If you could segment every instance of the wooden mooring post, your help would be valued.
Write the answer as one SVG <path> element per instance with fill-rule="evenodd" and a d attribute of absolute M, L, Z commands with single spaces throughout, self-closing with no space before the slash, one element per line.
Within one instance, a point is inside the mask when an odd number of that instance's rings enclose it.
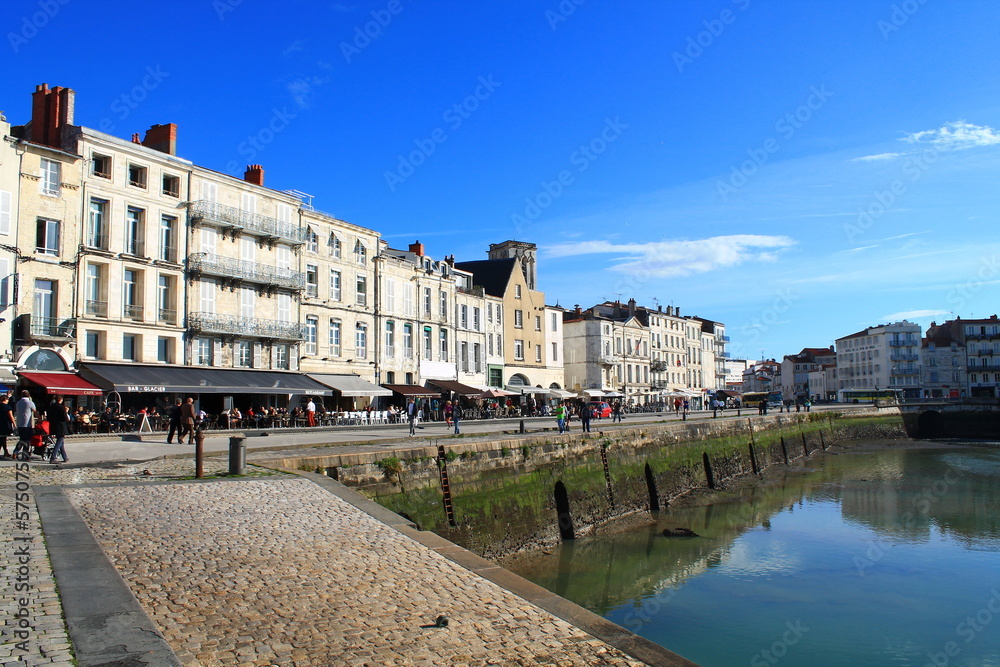
<path fill-rule="evenodd" d="M 789 457 L 784 436 L 780 436 L 780 440 L 782 452 L 785 465 L 789 465 Z"/>
<path fill-rule="evenodd" d="M 613 508 L 615 507 L 615 502 L 607 455 L 607 443 L 601 443 L 601 455 L 606 484 L 609 505 Z"/>
<path fill-rule="evenodd" d="M 810 452 L 809 453 L 808 445 L 805 433 L 802 431 L 801 436 L 804 454 L 805 457 L 808 457 Z"/>
<path fill-rule="evenodd" d="M 708 488 L 712 489 L 716 488 L 712 467 L 708 454 L 706 451 L 703 455 L 703 462 L 706 478 Z"/>
<path fill-rule="evenodd" d="M 749 451 L 752 470 L 754 475 L 760 475 L 760 470 L 759 465 L 756 457 L 754 445 L 752 442 L 749 445 Z"/>

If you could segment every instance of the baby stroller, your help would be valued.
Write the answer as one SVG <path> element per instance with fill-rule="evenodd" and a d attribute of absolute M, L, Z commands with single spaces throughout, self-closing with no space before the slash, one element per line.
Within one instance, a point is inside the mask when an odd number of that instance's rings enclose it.
<path fill-rule="evenodd" d="M 31 460 L 32 455 L 41 457 L 42 460 L 46 460 L 50 457 L 55 445 L 55 438 L 51 435 L 49 422 L 46 419 L 37 423 L 34 429 L 30 442 L 26 445 L 19 441 L 14 453 L 16 459 L 24 461 Z"/>

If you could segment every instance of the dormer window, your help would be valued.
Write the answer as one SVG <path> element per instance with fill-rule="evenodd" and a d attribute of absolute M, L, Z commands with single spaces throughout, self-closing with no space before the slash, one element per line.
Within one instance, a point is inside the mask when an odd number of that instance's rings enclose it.
<path fill-rule="evenodd" d="M 366 264 L 367 260 L 367 249 L 359 239 L 356 243 L 354 251 L 357 263 L 362 265 Z"/>
<path fill-rule="evenodd" d="M 94 153 L 92 156 L 91 171 L 93 176 L 107 179 L 111 178 L 111 157 Z"/>
<path fill-rule="evenodd" d="M 145 189 L 147 185 L 147 168 L 133 164 L 128 164 L 128 181 L 130 185 Z"/>

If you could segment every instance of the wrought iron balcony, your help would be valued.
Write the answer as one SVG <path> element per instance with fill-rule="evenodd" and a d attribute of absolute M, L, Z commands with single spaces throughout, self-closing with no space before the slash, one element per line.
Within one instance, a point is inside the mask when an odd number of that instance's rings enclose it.
<path fill-rule="evenodd" d="M 302 227 L 294 223 L 280 221 L 274 218 L 205 200 L 199 200 L 190 203 L 190 213 L 192 220 L 200 220 L 210 224 L 237 229 L 247 233 L 280 240 L 297 245 L 305 244 L 309 227 Z"/>
<path fill-rule="evenodd" d="M 1000 333 L 966 333 L 965 336 L 966 340 L 972 340 L 995 339 L 1000 339 Z"/>
<path fill-rule="evenodd" d="M 50 317 L 45 317 L 31 316 L 30 321 L 30 333 L 33 338 L 71 339 L 75 337 L 77 319 L 65 319 Z"/>
<path fill-rule="evenodd" d="M 177 324 L 177 311 L 174 309 L 158 308 L 158 321 L 167 324 Z"/>
<path fill-rule="evenodd" d="M 145 244 L 144 240 L 132 238 L 132 239 L 127 238 L 125 241 L 125 246 L 124 253 L 130 255 L 138 257 L 145 257 Z"/>
<path fill-rule="evenodd" d="M 657 372 L 666 371 L 669 367 L 666 361 L 662 360 L 658 360 L 650 362 L 650 372 Z"/>
<path fill-rule="evenodd" d="M 93 230 L 89 230 L 84 237 L 84 245 L 89 248 L 109 251 L 109 240 L 106 234 L 95 233 Z"/>
<path fill-rule="evenodd" d="M 144 316 L 144 308 L 142 305 L 130 304 L 124 304 L 124 316 L 129 319 L 137 321 L 142 321 Z"/>
<path fill-rule="evenodd" d="M 178 259 L 178 252 L 176 247 L 172 246 L 164 246 L 166 247 L 161 247 L 159 255 L 159 260 L 173 263 L 177 263 Z"/>
<path fill-rule="evenodd" d="M 889 339 L 889 343 L 890 347 L 914 347 L 918 345 L 918 341 L 911 339 Z"/>
<path fill-rule="evenodd" d="M 895 352 L 890 355 L 891 361 L 916 361 L 919 359 L 919 355 L 909 353 Z"/>
<path fill-rule="evenodd" d="M 196 312 L 188 315 L 188 326 L 193 332 L 228 335 L 277 340 L 297 341 L 305 339 L 304 325 L 297 323 L 235 316 L 222 314 Z"/>
<path fill-rule="evenodd" d="M 891 375 L 901 376 L 920 375 L 920 369 L 916 367 L 894 367 L 891 372 Z"/>
<path fill-rule="evenodd" d="M 86 300 L 84 311 L 87 316 L 106 318 L 108 315 L 108 305 L 106 301 Z"/>
<path fill-rule="evenodd" d="M 188 257 L 188 269 L 193 272 L 226 277 L 301 291 L 305 289 L 305 273 L 281 268 L 274 266 L 206 253 L 194 253 Z"/>

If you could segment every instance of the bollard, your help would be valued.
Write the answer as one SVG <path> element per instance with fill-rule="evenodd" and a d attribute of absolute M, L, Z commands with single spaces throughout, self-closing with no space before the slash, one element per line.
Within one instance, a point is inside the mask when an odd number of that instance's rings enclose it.
<path fill-rule="evenodd" d="M 196 466 L 195 477 L 199 479 L 203 478 L 204 474 L 204 467 L 203 463 L 204 455 L 204 434 L 199 424 L 195 429 L 195 464 Z"/>
<path fill-rule="evenodd" d="M 526 433 L 525 424 L 524 420 L 522 418 L 519 423 L 519 433 L 522 434 Z"/>
<path fill-rule="evenodd" d="M 246 456 L 245 438 L 234 436 L 229 438 L 229 475 L 241 475 L 245 474 Z"/>

